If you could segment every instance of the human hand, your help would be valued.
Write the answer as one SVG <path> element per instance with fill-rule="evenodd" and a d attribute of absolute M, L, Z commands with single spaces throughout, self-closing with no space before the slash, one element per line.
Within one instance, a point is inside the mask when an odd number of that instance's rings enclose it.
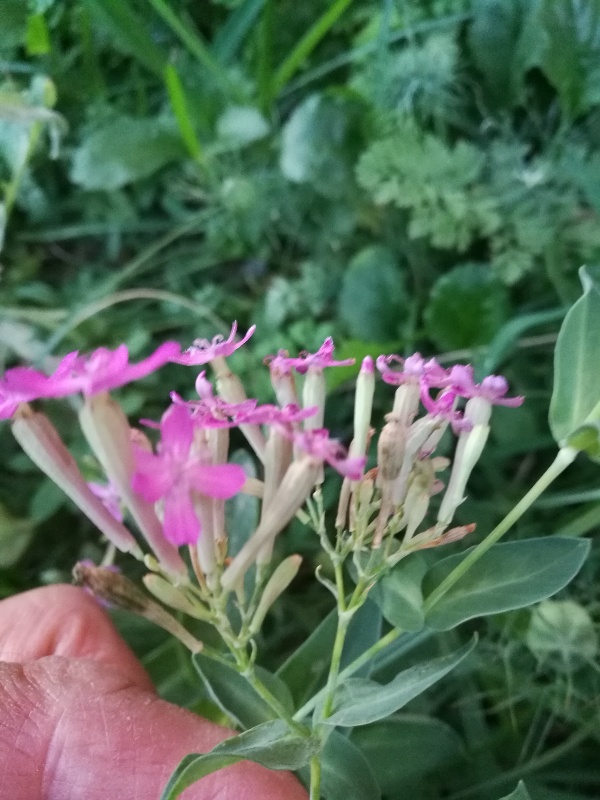
<path fill-rule="evenodd" d="M 206 752 L 232 732 L 161 700 L 155 693 L 148 675 L 118 634 L 107 616 L 94 600 L 78 588 L 62 585 L 33 590 L 0 602 L 0 800 L 156 800 L 179 760 L 190 752 Z M 182 796 L 185 800 L 306 800 L 306 793 L 292 775 L 267 770 L 244 761 L 213 774 L 186 790 Z"/>

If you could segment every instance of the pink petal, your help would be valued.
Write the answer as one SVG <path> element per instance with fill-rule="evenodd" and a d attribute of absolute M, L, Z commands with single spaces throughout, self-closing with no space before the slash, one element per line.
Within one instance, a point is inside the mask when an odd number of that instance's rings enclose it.
<path fill-rule="evenodd" d="M 241 466 L 234 464 L 206 465 L 198 464 L 189 470 L 188 475 L 190 482 L 196 490 L 202 494 L 219 499 L 227 499 L 238 493 L 246 481 L 246 474 Z"/>
<path fill-rule="evenodd" d="M 174 404 L 169 407 L 162 417 L 160 426 L 161 432 L 161 448 L 164 452 L 168 451 L 172 453 L 174 457 L 184 460 L 187 458 L 193 440 L 194 426 L 189 409 L 184 405 Z"/>
<path fill-rule="evenodd" d="M 163 524 L 164 536 L 168 541 L 177 546 L 197 543 L 201 528 L 200 522 L 195 513 L 189 491 L 178 487 L 165 498 L 164 507 L 164 520 Z"/>
<path fill-rule="evenodd" d="M 146 500 L 153 503 L 166 495 L 173 484 L 173 478 L 168 469 L 163 458 L 153 454 L 138 446 L 133 445 L 136 469 L 132 479 L 132 488 Z"/>

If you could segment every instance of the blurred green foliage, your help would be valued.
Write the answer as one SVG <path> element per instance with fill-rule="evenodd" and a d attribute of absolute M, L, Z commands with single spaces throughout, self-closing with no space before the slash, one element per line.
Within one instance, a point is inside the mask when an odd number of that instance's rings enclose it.
<path fill-rule="evenodd" d="M 459 516 L 486 534 L 545 468 L 555 452 L 547 421 L 552 381 L 552 350 L 562 316 L 579 294 L 577 268 L 600 258 L 600 0 L 212 0 L 0 0 L 0 357 L 6 366 L 23 359 L 43 365 L 57 353 L 125 342 L 136 356 L 167 335 L 183 341 L 226 331 L 231 320 L 260 326 L 250 346 L 231 360 L 252 393 L 269 397 L 261 358 L 279 348 L 312 349 L 333 334 L 341 356 L 417 351 L 473 362 L 479 374 L 502 370 L 527 401 L 521 409 L 495 411 L 492 438 Z M 564 597 L 475 624 L 484 637 L 472 670 L 415 702 L 409 711 L 384 722 L 388 751 L 371 732 L 352 738 L 370 761 L 386 764 L 385 798 L 495 798 L 508 795 L 522 776 L 533 800 L 577 800 L 598 795 L 599 772 L 598 547 Z M 3 426 L 0 430 L 0 594 L 68 577 L 71 564 L 80 557 L 102 557 L 98 539 L 58 492 L 41 480 Z M 295 523 L 281 547 L 305 554 L 306 571 L 269 619 L 264 644 L 267 666 L 275 668 L 314 628 L 330 607 L 328 597 L 310 580 L 318 548 Z M 519 525 L 515 537 L 560 533 L 581 536 L 598 530 L 600 507 L 597 468 L 582 458 Z M 184 658 L 173 659 L 174 644 L 128 629 L 165 696 L 210 713 Z M 157 417 L 171 388 L 190 393 L 174 367 L 120 393 L 128 414 Z M 350 369 L 332 378 L 328 423 L 336 435 L 347 437 L 351 420 Z M 90 476 L 97 474 L 66 407 L 50 411 Z M 416 654 L 399 652 L 378 669 L 391 677 Z M 454 633 L 416 641 L 415 649 L 454 646 Z M 388 411 L 391 396 L 381 385 L 376 400 L 377 414 Z"/>

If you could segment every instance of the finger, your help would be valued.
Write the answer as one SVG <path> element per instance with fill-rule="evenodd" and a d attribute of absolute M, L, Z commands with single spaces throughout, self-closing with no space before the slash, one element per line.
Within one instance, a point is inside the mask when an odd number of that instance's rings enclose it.
<path fill-rule="evenodd" d="M 115 629 L 108 616 L 95 600 L 79 588 L 67 585 L 56 585 L 33 590 L 7 599 L 0 602 L 0 661 L 27 662 L 51 655 L 89 658 L 117 669 L 127 676 L 128 680 L 143 688 L 151 688 L 150 678 L 132 652 Z"/>
<path fill-rule="evenodd" d="M 70 660 L 52 657 L 22 665 L 0 664 L 0 764 L 0 800 L 106 800 L 153 800 L 159 797 L 172 771 L 182 757 L 191 752 L 206 752 L 228 735 L 228 731 L 159 699 L 153 694 L 131 686 L 115 671 L 88 660 Z M 305 792 L 295 779 L 287 773 L 272 772 L 246 761 L 204 778 L 183 794 L 184 800 L 306 800 Z"/>

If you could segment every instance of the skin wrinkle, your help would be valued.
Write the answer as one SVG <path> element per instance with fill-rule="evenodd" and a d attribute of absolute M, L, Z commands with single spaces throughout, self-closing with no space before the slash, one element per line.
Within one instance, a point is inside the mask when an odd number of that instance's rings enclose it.
<path fill-rule="evenodd" d="M 206 752 L 232 732 L 158 699 L 143 668 L 117 634 L 104 611 L 77 588 L 56 586 L 34 591 L 0 602 L 0 660 L 9 654 L 21 664 L 0 663 L 0 800 L 155 800 L 180 759 L 189 752 Z M 274 773 L 246 761 L 207 777 L 183 793 L 184 800 L 306 800 L 306 794 L 294 778 L 284 773 Z"/>

